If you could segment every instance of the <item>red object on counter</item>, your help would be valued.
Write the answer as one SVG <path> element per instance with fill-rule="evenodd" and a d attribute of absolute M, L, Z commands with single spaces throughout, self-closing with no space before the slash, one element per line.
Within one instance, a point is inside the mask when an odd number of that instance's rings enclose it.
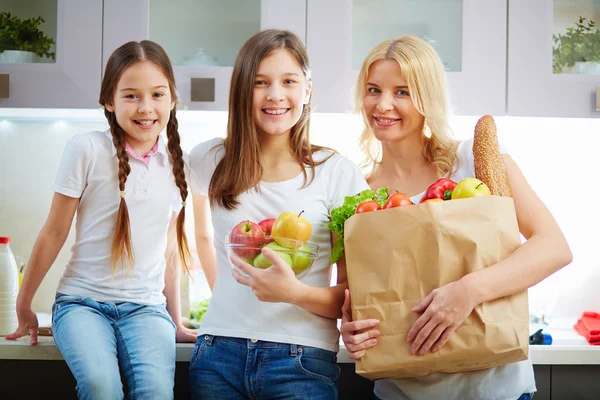
<path fill-rule="evenodd" d="M 594 312 L 586 311 L 574 326 L 574 329 L 581 335 L 586 338 L 589 344 L 594 345 L 600 345 L 600 314 Z"/>

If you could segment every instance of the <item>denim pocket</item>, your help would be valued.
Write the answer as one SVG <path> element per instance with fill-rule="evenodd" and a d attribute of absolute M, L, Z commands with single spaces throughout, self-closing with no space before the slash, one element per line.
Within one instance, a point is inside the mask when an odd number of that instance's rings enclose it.
<path fill-rule="evenodd" d="M 85 300 L 85 298 L 81 296 L 65 295 L 67 294 L 57 293 L 55 299 L 55 301 L 52 307 L 52 323 L 53 327 L 56 327 L 57 321 L 57 315 L 66 307 L 70 305 L 77 305 L 83 303 Z"/>
<path fill-rule="evenodd" d="M 330 351 L 314 348 L 300 347 L 296 361 L 296 366 L 301 373 L 323 381 L 334 386 L 339 377 L 341 370 L 335 361 L 336 357 L 335 353 Z"/>
<path fill-rule="evenodd" d="M 204 335 L 196 344 L 194 347 L 191 358 L 189 368 L 192 369 L 199 360 L 207 345 L 208 335 Z"/>

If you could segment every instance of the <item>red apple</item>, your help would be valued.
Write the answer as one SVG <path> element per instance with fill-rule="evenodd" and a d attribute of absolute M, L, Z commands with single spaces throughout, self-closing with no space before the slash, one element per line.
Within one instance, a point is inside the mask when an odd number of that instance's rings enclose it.
<path fill-rule="evenodd" d="M 263 229 L 257 224 L 248 220 L 246 220 L 236 225 L 231 231 L 230 240 L 234 253 L 238 256 L 245 259 L 254 259 L 260 252 L 260 248 L 264 243 L 264 237 L 265 235 Z"/>
<path fill-rule="evenodd" d="M 276 220 L 275 218 L 267 218 L 258 223 L 258 224 L 263 230 L 265 236 L 265 240 L 264 243 L 267 244 L 273 242 L 273 239 L 271 234 L 273 225 Z"/>

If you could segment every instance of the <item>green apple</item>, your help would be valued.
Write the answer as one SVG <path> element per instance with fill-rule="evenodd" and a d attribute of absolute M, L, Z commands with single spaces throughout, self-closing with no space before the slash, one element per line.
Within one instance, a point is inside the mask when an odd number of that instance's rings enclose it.
<path fill-rule="evenodd" d="M 469 198 L 473 197 L 491 195 L 491 193 L 487 185 L 480 180 L 475 178 L 469 177 L 470 178 L 465 178 L 458 182 L 452 192 L 451 198 L 452 200 L 457 199 Z"/>
<path fill-rule="evenodd" d="M 270 248 L 276 252 L 278 256 L 284 260 L 291 268 L 292 264 L 292 259 L 289 253 L 289 249 L 278 244 L 274 242 L 264 246 Z M 264 269 L 268 268 L 272 265 L 271 261 L 265 257 L 261 252 L 254 260 L 254 267 Z"/>
<path fill-rule="evenodd" d="M 293 253 L 291 256 L 292 264 L 292 268 L 296 274 L 299 274 L 305 270 L 311 265 L 312 259 L 310 256 L 311 252 L 310 248 L 306 245 L 304 245 Z"/>

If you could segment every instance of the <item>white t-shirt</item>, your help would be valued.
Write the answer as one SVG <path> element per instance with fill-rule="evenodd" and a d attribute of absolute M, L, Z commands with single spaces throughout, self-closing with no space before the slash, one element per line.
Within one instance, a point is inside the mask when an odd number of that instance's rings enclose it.
<path fill-rule="evenodd" d="M 71 197 L 80 199 L 76 215 L 76 237 L 70 260 L 56 290 L 65 294 L 88 297 L 97 301 L 130 302 L 147 305 L 154 305 L 166 302 L 162 292 L 164 288 L 165 258 L 168 227 L 173 213 L 179 210 L 181 202 L 180 193 L 175 183 L 172 168 L 164 141 L 159 137 L 158 152 L 150 158 L 149 165 L 130 156 L 129 163 L 131 170 L 125 185 L 125 198 L 128 208 L 135 266 L 130 272 L 124 271 L 119 264 L 113 276 L 110 260 L 110 250 L 115 228 L 120 199 L 118 183 L 118 162 L 110 131 L 96 131 L 78 134 L 67 141 L 62 157 L 55 184 L 55 192 Z"/>
<path fill-rule="evenodd" d="M 535 381 L 532 363 L 529 359 L 523 361 L 483 370 L 461 373 L 437 373 L 422 377 L 399 379 L 384 379 L 376 381 L 374 389 L 376 396 L 383 400 L 432 400 L 436 399 L 451 400 L 516 400 L 524 393 L 532 393 L 536 391 Z M 460 142 L 457 152 L 459 157 L 459 162 L 457 170 L 450 178 L 456 181 L 469 177 L 474 177 L 473 139 Z M 411 197 L 413 203 L 418 203 L 424 193 Z M 500 149 L 502 154 L 508 154 L 501 144 Z"/>
<path fill-rule="evenodd" d="M 249 287 L 240 284 L 232 278 L 231 267 L 224 245 L 224 239 L 238 223 L 247 220 L 257 223 L 266 218 L 276 218 L 283 212 L 289 211 L 298 212 L 304 211 L 303 215 L 312 225 L 311 241 L 319 246 L 319 256 L 309 273 L 300 278 L 305 284 L 316 287 L 329 287 L 331 270 L 329 261 L 331 252 L 330 231 L 326 226 L 332 208 L 342 205 L 345 197 L 369 188 L 359 168 L 348 159 L 335 153 L 330 159 L 316 168 L 315 178 L 308 187 L 301 189 L 305 181 L 302 174 L 283 182 L 263 182 L 259 183 L 260 193 L 252 189 L 239 196 L 240 205 L 231 212 L 217 205 L 212 210 L 212 218 L 218 275 L 209 308 L 203 319 L 199 333 L 231 337 L 237 337 L 316 347 L 338 352 L 339 346 L 339 335 L 335 319 L 325 318 L 300 307 L 286 303 L 272 303 L 259 301 Z M 191 178 L 193 189 L 203 195 L 207 195 L 211 178 L 218 162 L 223 156 L 223 139 L 217 138 L 197 145 L 190 153 Z M 324 158 L 331 152 L 319 152 L 314 155 L 315 162 Z M 311 176 L 310 167 L 306 172 Z"/>

